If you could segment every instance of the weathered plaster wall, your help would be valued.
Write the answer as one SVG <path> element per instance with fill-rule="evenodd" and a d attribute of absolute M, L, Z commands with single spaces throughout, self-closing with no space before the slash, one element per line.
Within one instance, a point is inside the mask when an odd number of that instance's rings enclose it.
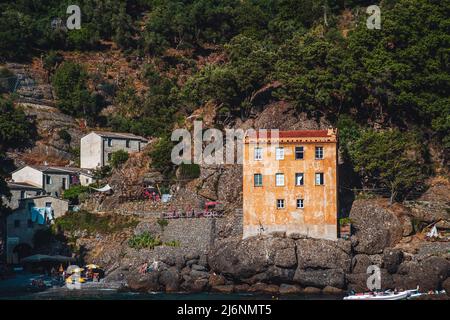
<path fill-rule="evenodd" d="M 296 233 L 316 238 L 337 239 L 337 157 L 336 142 L 325 142 L 318 139 L 304 139 L 304 141 L 290 142 L 282 142 L 277 146 L 284 147 L 284 160 L 275 160 L 275 145 L 260 145 L 263 149 L 263 159 L 259 161 L 254 161 L 254 144 L 245 144 L 244 157 L 243 191 L 244 233 L 244 238 L 255 235 L 279 231 L 289 234 Z M 304 146 L 304 160 L 295 160 L 295 146 Z M 284 173 L 285 186 L 275 186 L 275 173 Z M 261 173 L 263 177 L 263 187 L 254 187 L 254 173 Z M 315 146 L 322 146 L 324 150 L 324 159 L 315 160 Z M 295 173 L 304 173 L 304 186 L 295 186 Z M 315 185 L 315 173 L 324 172 L 324 185 Z M 276 209 L 276 199 L 285 199 L 285 209 Z M 296 209 L 296 199 L 304 199 L 304 209 Z"/>
<path fill-rule="evenodd" d="M 94 133 L 90 133 L 82 138 L 80 142 L 80 167 L 85 168 L 92 169 L 102 165 L 102 159 L 101 155 L 102 149 L 102 138 L 98 135 Z"/>
<path fill-rule="evenodd" d="M 26 183 L 30 184 L 34 186 L 41 187 L 43 186 L 43 173 L 40 171 L 31 167 L 27 166 L 23 168 L 12 173 L 12 180 L 16 182 L 22 183 Z"/>

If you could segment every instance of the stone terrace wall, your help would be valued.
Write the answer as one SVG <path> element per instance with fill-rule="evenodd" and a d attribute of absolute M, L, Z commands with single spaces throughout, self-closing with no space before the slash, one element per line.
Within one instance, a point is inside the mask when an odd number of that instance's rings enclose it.
<path fill-rule="evenodd" d="M 221 218 L 189 218 L 169 219 L 168 223 L 163 232 L 157 223 L 155 218 L 139 224 L 135 230 L 135 234 L 139 234 L 148 230 L 152 235 L 159 236 L 163 242 L 173 241 L 175 240 L 180 241 L 182 247 L 197 249 L 205 253 L 214 243 L 214 241 L 220 238 L 235 237 L 242 237 L 242 216 L 238 215 L 234 215 Z"/>

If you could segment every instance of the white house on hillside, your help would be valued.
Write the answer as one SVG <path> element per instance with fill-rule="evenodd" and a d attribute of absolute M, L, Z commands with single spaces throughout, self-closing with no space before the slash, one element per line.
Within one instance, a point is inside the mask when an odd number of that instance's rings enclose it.
<path fill-rule="evenodd" d="M 80 167 L 82 168 L 93 169 L 107 165 L 111 159 L 112 153 L 119 150 L 123 150 L 129 153 L 138 152 L 142 150 L 148 142 L 148 140 L 140 136 L 127 133 L 106 132 L 100 131 L 94 131 L 81 138 L 80 151 Z"/>
<path fill-rule="evenodd" d="M 90 170 L 77 168 L 67 167 L 43 166 L 27 165 L 12 172 L 12 179 L 14 183 L 18 183 L 27 184 L 41 189 L 45 191 L 45 193 L 53 196 L 58 197 L 67 189 L 74 185 L 80 184 L 86 186 L 94 182 L 93 174 Z"/>

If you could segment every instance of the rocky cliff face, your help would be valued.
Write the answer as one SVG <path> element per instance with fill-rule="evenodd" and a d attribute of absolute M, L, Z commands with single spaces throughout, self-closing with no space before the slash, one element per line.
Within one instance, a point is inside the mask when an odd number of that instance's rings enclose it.
<path fill-rule="evenodd" d="M 381 269 L 381 289 L 410 289 L 418 286 L 424 291 L 444 288 L 450 275 L 450 243 L 443 241 L 432 242 L 426 241 L 418 234 L 411 236 L 405 236 L 405 222 L 401 219 L 410 211 L 406 208 L 389 207 L 383 200 L 355 200 L 351 214 L 355 232 L 351 239 L 334 241 L 302 238 L 290 238 L 280 234 L 242 239 L 241 232 L 232 232 L 239 229 L 240 221 L 230 217 L 218 220 L 213 229 L 209 223 L 207 228 L 213 235 L 209 246 L 199 246 L 192 240 L 188 240 L 179 247 L 157 247 L 153 250 L 137 250 L 129 248 L 125 242 L 114 248 L 110 247 L 95 257 L 93 261 L 108 266 L 108 275 L 106 281 L 120 281 L 129 289 L 143 291 L 204 291 L 235 292 L 296 293 L 302 292 L 339 294 L 346 290 L 367 291 L 367 267 L 374 264 Z M 150 223 L 138 225 L 137 233 L 149 230 L 155 234 L 159 234 L 157 225 Z M 158 260 L 158 267 L 151 271 L 141 272 L 145 263 L 147 267 Z M 179 226 L 172 226 L 172 230 L 184 230 Z M 199 229 L 197 234 L 207 234 Z"/>

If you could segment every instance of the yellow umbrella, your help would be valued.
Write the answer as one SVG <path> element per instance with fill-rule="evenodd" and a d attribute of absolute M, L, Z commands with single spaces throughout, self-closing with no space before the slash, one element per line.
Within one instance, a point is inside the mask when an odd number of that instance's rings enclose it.
<path fill-rule="evenodd" d="M 95 264 L 89 264 L 85 266 L 87 269 L 98 269 L 101 267 Z"/>

